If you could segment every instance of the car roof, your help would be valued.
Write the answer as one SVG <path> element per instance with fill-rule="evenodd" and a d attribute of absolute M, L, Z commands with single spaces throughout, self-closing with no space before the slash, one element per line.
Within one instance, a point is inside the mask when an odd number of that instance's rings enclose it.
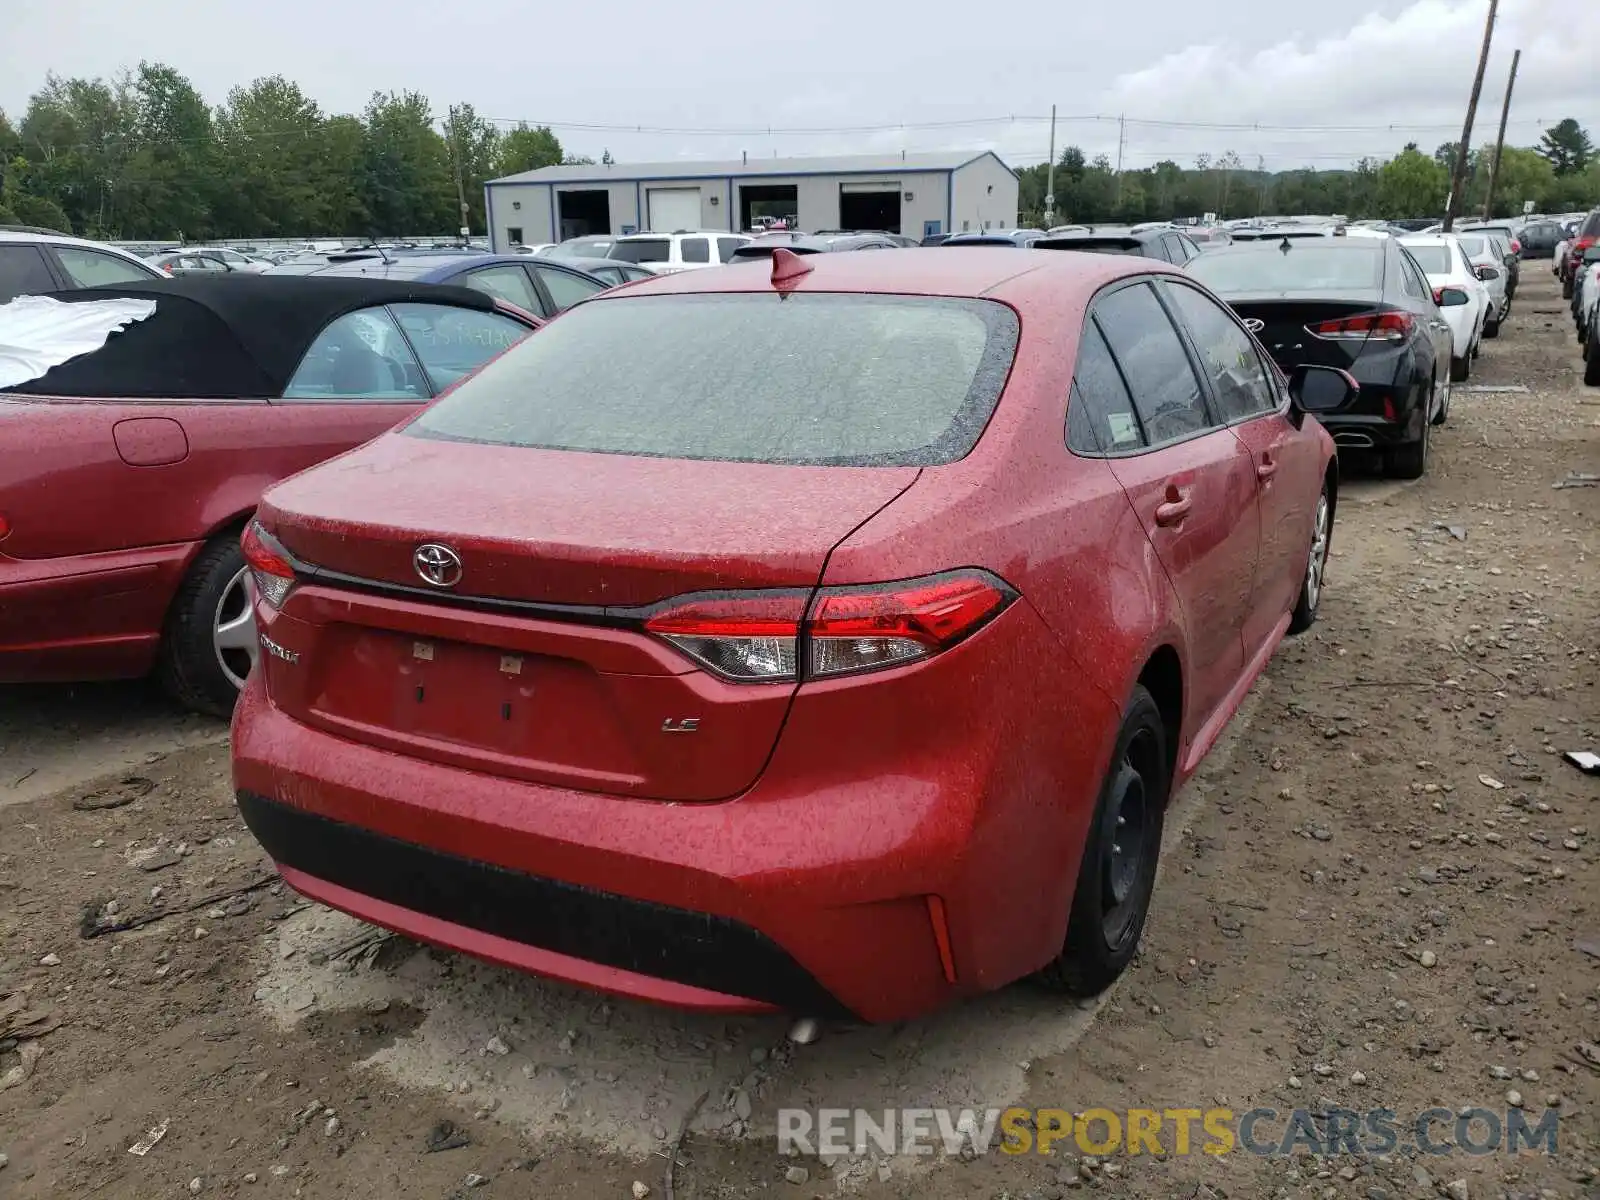
<path fill-rule="evenodd" d="M 94 352 L 75 358 L 12 390 L 34 394 L 96 397 L 202 399 L 280 397 L 314 339 L 333 319 L 362 308 L 402 302 L 442 303 L 484 311 L 496 310 L 493 298 L 471 289 L 363 278 L 330 278 L 229 273 L 215 278 L 200 276 L 52 292 L 55 300 L 76 304 L 122 296 L 156 301 L 156 313 L 127 327 Z"/>
<path fill-rule="evenodd" d="M 125 259 L 148 266 L 148 261 L 120 247 L 40 228 L 20 227 L 0 227 L 0 241 L 19 242 L 34 244 L 43 242 L 52 244 L 79 247 L 110 253 Z"/>
<path fill-rule="evenodd" d="M 1330 238 L 1316 239 L 1312 247 L 1319 253 L 1330 251 L 1337 253 L 1383 253 L 1386 246 L 1393 238 Z M 1273 253 L 1282 253 L 1282 242 L 1269 239 L 1256 239 L 1236 242 L 1206 251 L 1203 257 L 1205 261 L 1214 261 L 1220 258 L 1251 255 L 1258 256 Z M 1307 239 L 1291 239 L 1291 254 Z"/>
<path fill-rule="evenodd" d="M 1027 249 L 977 246 L 960 255 L 950 255 L 938 247 L 904 248 L 893 254 L 830 253 L 806 256 L 804 260 L 810 270 L 785 287 L 791 291 L 1007 298 L 1025 276 L 1034 284 L 1045 282 L 1093 290 L 1114 279 L 1142 272 L 1157 272 L 1164 264 L 1141 258 L 1065 254 Z M 657 277 L 593 298 L 592 303 L 658 295 L 733 292 L 763 292 L 772 290 L 770 272 L 755 270 L 713 270 L 679 272 Z"/>
<path fill-rule="evenodd" d="M 323 278 L 359 278 L 435 282 L 451 278 L 465 270 L 501 265 L 526 266 L 532 256 L 524 254 L 492 254 L 457 252 L 426 255 L 404 255 L 387 261 L 375 256 L 337 262 L 316 271 L 315 276 Z M 539 263 L 573 274 L 586 275 L 583 270 L 573 265 L 573 260 L 540 258 Z"/>

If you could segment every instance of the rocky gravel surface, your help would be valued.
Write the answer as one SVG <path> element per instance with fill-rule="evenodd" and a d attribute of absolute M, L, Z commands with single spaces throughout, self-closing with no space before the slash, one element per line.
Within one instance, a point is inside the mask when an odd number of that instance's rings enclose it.
<path fill-rule="evenodd" d="M 1048 1200 L 1089 1191 L 1130 1197 L 1484 1200 L 1600 1196 L 1600 781 L 1562 762 L 1566 750 L 1600 750 L 1600 486 L 1555 486 L 1600 469 L 1600 393 L 1577 384 L 1575 343 L 1554 289 L 1530 268 L 1505 334 L 1486 345 L 1471 384 L 1520 391 L 1458 391 L 1423 481 L 1397 485 L 1351 461 L 1336 524 L 1329 591 L 1317 626 L 1279 651 L 1225 744 L 1178 802 L 1141 958 L 1098 1008 L 1055 1020 L 1026 990 L 904 1028 L 869 1031 L 829 1028 L 811 1045 L 792 1045 L 771 1022 L 652 1024 L 642 1010 L 499 975 L 310 909 L 277 882 L 229 803 L 225 745 L 151 751 L 148 762 L 0 807 L 0 1196 L 22 1200 L 219 1195 L 363 1198 L 666 1196 L 697 1199 L 748 1196 Z M 1367 1132 L 1325 1154 L 1179 1153 L 1167 1124 L 1160 1154 L 1088 1153 L 1068 1137 L 1049 1156 L 978 1152 L 941 1160 L 780 1157 L 770 1121 L 776 1106 L 812 1103 L 831 1073 L 870 1096 L 984 1107 L 1273 1110 L 1256 1139 L 1277 1142 L 1299 1109 L 1315 1142 L 1344 1111 L 1395 1113 L 1394 1144 L 1375 1147 Z M 1417 1115 L 1436 1108 L 1435 1140 L 1450 1143 L 1461 1111 L 1559 1119 L 1556 1152 L 1427 1153 L 1410 1132 Z M 27 726 L 10 724 L 4 766 L 27 752 Z M 562 1013 L 545 1046 L 529 1026 L 546 1009 Z M 707 1096 L 680 1146 L 688 1094 Z M 596 1139 L 602 1120 L 637 1137 Z"/>

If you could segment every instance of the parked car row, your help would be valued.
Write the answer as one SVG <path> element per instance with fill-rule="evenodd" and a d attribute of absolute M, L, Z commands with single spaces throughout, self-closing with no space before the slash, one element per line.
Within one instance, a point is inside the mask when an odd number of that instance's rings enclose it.
<path fill-rule="evenodd" d="M 1556 267 L 1559 276 L 1564 268 L 1569 287 L 1564 287 L 1564 294 L 1569 296 L 1571 311 L 1584 363 L 1583 382 L 1589 386 L 1600 386 L 1600 207 L 1576 226 L 1562 262 Z"/>

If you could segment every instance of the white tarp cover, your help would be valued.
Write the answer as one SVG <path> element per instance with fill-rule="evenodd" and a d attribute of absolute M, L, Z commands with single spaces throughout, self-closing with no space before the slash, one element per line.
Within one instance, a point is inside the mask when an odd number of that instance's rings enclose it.
<path fill-rule="evenodd" d="M 102 300 L 69 303 L 38 295 L 24 295 L 0 306 L 0 388 L 11 387 L 42 376 L 52 368 L 103 346 L 111 334 L 135 321 L 144 320 L 156 311 L 155 300 L 115 297 Z"/>

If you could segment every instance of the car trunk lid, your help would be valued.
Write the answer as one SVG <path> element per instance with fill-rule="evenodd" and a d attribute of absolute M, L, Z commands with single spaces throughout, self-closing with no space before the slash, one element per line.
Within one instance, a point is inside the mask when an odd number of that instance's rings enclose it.
<path fill-rule="evenodd" d="M 833 546 L 912 484 L 917 468 L 779 466 L 546 450 L 436 440 L 393 434 L 271 491 L 261 509 L 263 526 L 309 569 L 264 633 L 289 656 L 263 655 L 272 700 L 292 716 L 336 734 L 417 757 L 527 781 L 664 800 L 709 801 L 733 797 L 754 782 L 777 740 L 795 684 L 741 684 L 718 678 L 642 628 L 641 609 L 690 592 L 756 589 L 814 589 Z M 460 558 L 460 578 L 441 588 L 418 574 L 418 547 L 440 545 Z"/>
<path fill-rule="evenodd" d="M 1333 292 L 1298 294 L 1292 297 L 1267 295 L 1226 297 L 1228 303 L 1285 372 L 1305 363 L 1348 369 L 1367 347 L 1369 338 L 1328 338 L 1315 336 L 1310 330 L 1324 322 L 1338 321 L 1384 309 L 1376 294 Z M 1379 337 L 1375 345 L 1386 348 L 1390 343 Z"/>

